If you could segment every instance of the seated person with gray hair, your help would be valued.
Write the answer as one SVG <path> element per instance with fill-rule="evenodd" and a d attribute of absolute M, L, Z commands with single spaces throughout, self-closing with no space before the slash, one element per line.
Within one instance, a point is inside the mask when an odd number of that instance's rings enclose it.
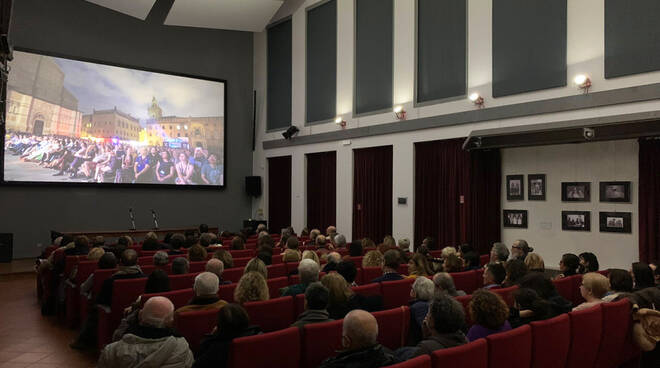
<path fill-rule="evenodd" d="M 219 281 L 219 285 L 230 284 L 231 282 L 232 281 L 223 280 L 222 275 L 224 271 L 224 265 L 222 261 L 219 259 L 213 258 L 208 261 L 207 262 L 205 266 L 205 271 L 210 272 L 214 274 L 218 277 Z"/>
<path fill-rule="evenodd" d="M 320 368 L 366 367 L 373 368 L 382 367 L 394 364 L 396 361 L 390 351 L 378 343 L 378 325 L 377 321 L 373 315 L 366 311 L 357 309 L 352 311 L 347 314 L 343 321 L 342 340 L 342 348 L 341 353 L 335 357 L 326 359 L 320 366 Z"/>
<path fill-rule="evenodd" d="M 414 301 L 410 308 L 411 321 L 410 330 L 410 337 L 413 343 L 418 343 L 422 337 L 422 325 L 428 311 L 430 301 L 433 299 L 435 291 L 435 286 L 433 282 L 426 277 L 417 277 L 411 288 L 410 296 Z"/>
<path fill-rule="evenodd" d="M 309 285 L 305 291 L 304 308 L 305 310 L 291 326 L 294 327 L 302 327 L 307 324 L 327 322 L 332 321 L 329 317 L 327 309 L 329 301 L 329 290 L 319 282 L 316 282 Z"/>
<path fill-rule="evenodd" d="M 153 256 L 153 263 L 157 268 L 161 268 L 165 266 L 169 263 L 169 258 L 167 253 L 163 251 L 157 251 Z"/>
<path fill-rule="evenodd" d="M 303 259 L 298 266 L 298 273 L 300 277 L 300 283 L 286 287 L 280 289 L 280 296 L 293 296 L 304 293 L 309 285 L 314 282 L 318 282 L 318 277 L 320 270 L 319 264 L 317 264 L 314 260 L 310 259 Z"/>
<path fill-rule="evenodd" d="M 192 367 L 194 360 L 193 355 L 185 338 L 177 336 L 172 328 L 174 306 L 168 298 L 158 296 L 149 299 L 139 313 L 139 324 L 129 329 L 120 341 L 109 344 L 102 350 L 97 366 L 103 368 L 115 367 L 119 368 L 142 367 Z"/>
<path fill-rule="evenodd" d="M 506 262 L 508 260 L 510 253 L 506 245 L 500 242 L 495 242 L 491 249 L 489 263 Z"/>
<path fill-rule="evenodd" d="M 452 277 L 449 273 L 443 272 L 434 274 L 433 281 L 435 288 L 435 293 L 438 294 L 442 293 L 448 295 L 452 297 L 460 296 L 464 296 L 467 294 L 462 290 L 456 290 L 456 288 Z"/>
<path fill-rule="evenodd" d="M 346 248 L 347 243 L 346 238 L 343 234 L 336 234 L 334 237 L 334 243 L 336 248 Z"/>
<path fill-rule="evenodd" d="M 332 271 L 336 271 L 337 269 L 337 265 L 341 262 L 342 258 L 340 254 L 337 252 L 332 252 L 327 255 L 327 263 L 324 267 L 322 271 L 323 272 L 328 273 Z"/>
<path fill-rule="evenodd" d="M 189 273 L 189 262 L 186 258 L 182 257 L 176 257 L 172 262 L 172 274 L 174 275 L 185 274 Z"/>
<path fill-rule="evenodd" d="M 190 311 L 194 311 L 214 309 L 219 310 L 228 303 L 218 297 L 219 284 L 219 279 L 214 273 L 208 272 L 203 272 L 195 277 L 193 289 L 194 293 L 193 299 L 185 306 L 178 308 L 175 313 L 177 314 Z"/>

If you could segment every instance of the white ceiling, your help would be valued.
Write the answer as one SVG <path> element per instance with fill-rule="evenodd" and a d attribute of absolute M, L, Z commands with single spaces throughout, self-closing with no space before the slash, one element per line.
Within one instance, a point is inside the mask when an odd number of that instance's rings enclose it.
<path fill-rule="evenodd" d="M 164 23 L 166 25 L 208 28 L 257 32 L 263 31 L 271 19 L 282 6 L 285 0 L 175 0 L 169 13 Z M 92 3 L 144 20 L 157 0 L 86 0 Z"/>
<path fill-rule="evenodd" d="M 116 11 L 128 15 L 144 20 L 147 16 L 152 8 L 156 0 L 87 0 L 87 1 Z"/>
<path fill-rule="evenodd" d="M 284 0 L 176 0 L 165 22 L 166 25 L 185 26 L 259 32 L 263 31 L 271 18 L 283 4 Z"/>

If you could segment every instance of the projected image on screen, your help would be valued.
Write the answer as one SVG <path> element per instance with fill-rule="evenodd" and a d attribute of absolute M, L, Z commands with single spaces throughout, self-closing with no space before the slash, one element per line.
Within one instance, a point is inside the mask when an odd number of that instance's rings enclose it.
<path fill-rule="evenodd" d="M 6 130 L 4 140 L 4 182 L 101 183 L 224 186 L 224 115 L 225 84 L 221 82 L 139 70 L 16 51 L 11 62 L 7 91 Z"/>

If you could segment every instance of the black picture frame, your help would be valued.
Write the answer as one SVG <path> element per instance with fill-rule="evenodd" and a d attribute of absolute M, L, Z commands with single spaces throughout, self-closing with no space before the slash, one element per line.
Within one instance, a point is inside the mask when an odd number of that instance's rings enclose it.
<path fill-rule="evenodd" d="M 524 175 L 506 175 L 506 184 L 507 200 L 510 201 L 524 200 Z M 518 187 L 515 187 L 516 183 L 518 183 Z"/>
<path fill-rule="evenodd" d="M 562 211 L 562 230 L 567 231 L 583 231 L 587 232 L 591 231 L 591 211 Z M 576 223 L 576 220 L 582 220 Z M 582 216 L 581 218 L 578 216 Z"/>
<path fill-rule="evenodd" d="M 532 201 L 533 200 L 542 201 L 546 200 L 546 174 L 528 174 L 528 200 Z"/>
<path fill-rule="evenodd" d="M 76 56 L 69 54 L 49 51 L 19 46 L 15 46 L 12 50 L 22 52 L 97 64 L 176 76 L 222 83 L 224 88 L 223 95 L 223 134 L 222 141 L 223 147 L 222 151 L 223 157 L 223 183 L 219 185 L 190 185 L 139 183 L 104 183 L 44 181 L 7 181 L 4 174 L 4 149 L 0 149 L 0 187 L 60 187 L 115 188 L 142 188 L 152 189 L 156 188 L 182 190 L 221 191 L 226 190 L 228 179 L 228 170 L 227 129 L 229 117 L 228 97 L 229 86 L 227 80 L 209 76 L 192 74 L 115 62 L 93 58 Z M 5 147 L 6 124 L 0 124 L 0 146 Z"/>
<path fill-rule="evenodd" d="M 609 181 L 607 182 L 600 182 L 599 187 L 599 196 L 600 202 L 631 203 L 631 182 L 627 181 Z"/>
<path fill-rule="evenodd" d="M 562 182 L 561 193 L 563 202 L 590 202 L 591 200 L 590 192 L 591 182 Z"/>
<path fill-rule="evenodd" d="M 631 221 L 632 215 L 630 212 L 600 212 L 599 214 L 600 232 L 621 233 L 632 233 L 632 223 Z"/>
<path fill-rule="evenodd" d="M 528 228 L 528 210 L 503 210 L 503 227 L 508 228 Z"/>

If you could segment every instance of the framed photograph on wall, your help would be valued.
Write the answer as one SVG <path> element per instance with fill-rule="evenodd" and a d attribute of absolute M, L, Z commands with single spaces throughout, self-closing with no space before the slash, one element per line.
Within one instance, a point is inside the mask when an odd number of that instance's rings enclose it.
<path fill-rule="evenodd" d="M 567 202 L 590 202 L 590 182 L 562 182 L 562 201 Z"/>
<path fill-rule="evenodd" d="M 503 210 L 503 226 L 509 228 L 528 228 L 528 210 Z"/>
<path fill-rule="evenodd" d="M 600 182 L 600 202 L 620 202 L 627 203 L 631 202 L 631 197 L 630 192 L 631 182 L 615 181 L 612 182 Z"/>
<path fill-rule="evenodd" d="M 631 233 L 631 212 L 600 212 L 599 215 L 600 228 L 600 232 L 628 233 Z"/>
<path fill-rule="evenodd" d="M 520 200 L 524 200 L 524 175 L 506 175 L 507 200 L 511 201 Z"/>
<path fill-rule="evenodd" d="M 562 211 L 562 230 L 573 231 L 591 231 L 590 226 L 590 211 Z"/>
<path fill-rule="evenodd" d="M 546 174 L 529 174 L 528 177 L 528 200 L 546 200 Z"/>

